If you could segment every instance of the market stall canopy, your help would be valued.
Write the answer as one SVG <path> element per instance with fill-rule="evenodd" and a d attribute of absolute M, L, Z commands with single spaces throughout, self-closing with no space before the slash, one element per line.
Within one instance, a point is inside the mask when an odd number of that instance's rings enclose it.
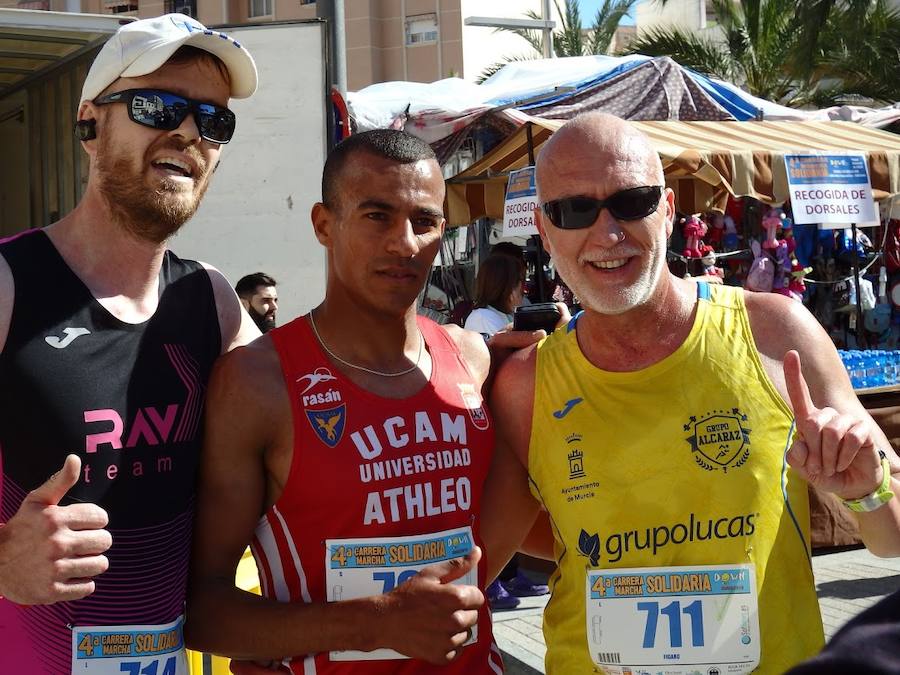
<path fill-rule="evenodd" d="M 876 200 L 900 191 L 900 136 L 849 122 L 770 122 L 648 121 L 631 123 L 647 135 L 660 155 L 668 185 L 676 191 L 676 205 L 681 212 L 690 213 L 723 207 L 728 196 L 750 196 L 770 204 L 782 204 L 789 195 L 783 155 L 806 151 L 866 152 L 872 185 Z M 510 137 L 476 163 L 447 181 L 446 213 L 449 225 L 465 225 L 481 217 L 502 218 L 507 172 L 529 165 L 528 138 L 530 133 L 535 157 L 541 147 L 564 122 L 533 117 Z"/>
<path fill-rule="evenodd" d="M 42 76 L 62 63 L 99 47 L 122 25 L 135 19 L 129 17 L 36 10 L 0 8 L 0 97 L 7 95 Z"/>
<path fill-rule="evenodd" d="M 506 111 L 516 121 L 515 113 L 520 110 L 545 118 L 568 119 L 580 112 L 597 109 L 628 119 L 734 120 L 752 118 L 761 113 L 757 107 L 728 92 L 724 95 L 706 78 L 680 66 L 670 58 L 634 55 L 627 57 L 590 56 L 528 61 L 508 65 L 480 86 L 454 77 L 432 83 L 391 82 L 374 84 L 348 96 L 358 131 L 404 125 L 406 131 L 432 144 L 464 129 L 486 113 Z"/>
<path fill-rule="evenodd" d="M 670 58 L 635 55 L 620 57 L 596 55 L 510 62 L 480 85 L 454 77 L 428 83 L 398 81 L 377 83 L 347 95 L 356 129 L 362 131 L 378 128 L 401 128 L 433 145 L 463 131 L 486 115 L 495 113 L 521 124 L 520 116 L 536 116 L 546 119 L 567 119 L 586 110 L 601 110 L 630 120 L 737 120 L 814 121 L 845 120 L 872 127 L 884 127 L 900 118 L 900 104 L 879 109 L 845 106 L 806 111 L 787 107 L 755 97 L 733 85 L 682 67 Z"/>

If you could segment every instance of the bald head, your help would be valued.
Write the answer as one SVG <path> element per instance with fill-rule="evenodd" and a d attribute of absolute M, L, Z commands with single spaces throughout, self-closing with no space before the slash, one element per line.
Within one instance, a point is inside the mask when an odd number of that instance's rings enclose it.
<path fill-rule="evenodd" d="M 663 169 L 657 152 L 652 146 L 648 137 L 626 121 L 609 114 L 597 112 L 590 112 L 579 115 L 560 128 L 541 149 L 537 161 L 536 180 L 540 201 L 555 199 L 566 195 L 542 193 L 547 186 L 558 183 L 557 179 L 564 178 L 569 171 L 596 171 L 598 176 L 620 175 L 641 177 L 641 182 L 636 184 L 659 185 L 664 183 Z"/>
<path fill-rule="evenodd" d="M 638 218 L 626 220 L 612 214 L 607 200 L 618 193 L 641 187 L 663 186 L 664 178 L 661 163 L 648 138 L 628 123 L 616 117 L 600 113 L 589 113 L 578 116 L 559 129 L 543 147 L 538 157 L 536 179 L 539 202 L 544 203 L 563 200 L 578 198 L 581 204 L 597 203 L 592 222 L 569 228 L 555 224 L 538 209 L 535 214 L 539 233 L 561 276 L 575 293 L 584 308 L 605 315 L 622 314 L 647 303 L 670 278 L 665 272 L 666 240 L 670 234 L 674 215 L 674 196 L 671 190 L 664 190 L 654 210 Z"/>

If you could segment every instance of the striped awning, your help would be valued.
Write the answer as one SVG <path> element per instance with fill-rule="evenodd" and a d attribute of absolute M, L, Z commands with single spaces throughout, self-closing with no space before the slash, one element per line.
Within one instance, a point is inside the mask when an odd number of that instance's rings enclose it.
<path fill-rule="evenodd" d="M 853 151 L 867 153 L 872 186 L 876 199 L 900 192 L 900 136 L 849 122 L 699 121 L 650 121 L 630 123 L 645 133 L 660 154 L 667 183 L 676 193 L 676 206 L 680 212 L 692 213 L 723 206 L 728 195 L 753 197 L 769 204 L 782 204 L 789 195 L 783 155 L 808 151 Z M 529 127 L 535 157 L 546 141 L 565 121 L 532 118 L 505 141 L 466 170 L 447 180 L 447 217 L 449 225 L 465 225 L 481 217 L 502 218 L 507 172 L 529 165 L 528 139 Z"/>

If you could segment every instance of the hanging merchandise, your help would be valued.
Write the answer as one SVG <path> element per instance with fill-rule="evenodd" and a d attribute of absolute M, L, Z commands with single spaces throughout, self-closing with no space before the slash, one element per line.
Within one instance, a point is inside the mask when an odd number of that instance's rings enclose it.
<path fill-rule="evenodd" d="M 838 280 L 834 283 L 832 292 L 833 302 L 836 311 L 846 311 L 851 308 L 855 304 L 852 278 L 843 278 Z"/>
<path fill-rule="evenodd" d="M 792 273 L 803 269 L 791 255 L 795 243 L 792 236 L 792 224 L 781 208 L 769 208 L 761 220 L 761 225 L 765 232 L 765 239 L 761 242 L 753 241 L 751 246 L 754 256 L 746 287 L 752 290 L 769 290 L 797 300 L 802 300 L 802 292 L 805 287 L 801 278 L 791 286 L 793 280 Z M 771 286 L 768 284 L 771 273 Z"/>
<path fill-rule="evenodd" d="M 738 234 L 736 225 L 734 220 L 730 215 L 726 214 L 723 219 L 725 230 L 724 238 L 723 240 L 725 251 L 733 251 L 739 248 L 742 237 Z"/>
<path fill-rule="evenodd" d="M 889 298 L 894 310 L 897 310 L 899 317 L 900 315 L 900 275 L 896 275 L 891 282 Z"/>
<path fill-rule="evenodd" d="M 851 228 L 843 228 L 837 238 L 838 244 L 838 254 L 850 259 L 854 249 L 852 232 Z M 873 248 L 871 240 L 864 232 L 857 231 L 857 241 L 855 249 L 856 255 L 861 261 L 867 258 L 867 251 Z"/>
<path fill-rule="evenodd" d="M 785 216 L 782 210 L 778 208 L 771 208 L 764 217 L 762 221 L 762 225 L 766 232 L 766 238 L 762 245 L 764 249 L 774 250 L 778 248 L 779 244 L 777 237 L 778 230 L 781 229 Z"/>
<path fill-rule="evenodd" d="M 775 271 L 773 261 L 767 253 L 763 251 L 762 246 L 758 240 L 752 240 L 751 247 L 753 258 L 745 282 L 745 287 L 749 290 L 761 292 L 772 292 Z"/>
<path fill-rule="evenodd" d="M 852 230 L 836 227 L 827 229 L 816 223 L 795 223 L 790 202 L 783 207 L 773 207 L 751 198 L 729 199 L 724 212 L 713 210 L 705 214 L 678 214 L 668 254 L 672 272 L 678 275 L 716 277 L 724 283 L 738 285 L 755 292 L 774 292 L 805 304 L 838 346 L 865 346 L 894 347 L 900 340 L 900 311 L 894 312 L 893 307 L 900 309 L 900 219 L 891 221 L 884 230 L 884 241 L 873 242 L 865 232 L 858 231 L 854 249 Z M 873 279 L 878 249 L 884 251 L 882 280 Z M 858 267 L 860 307 L 857 306 L 854 271 Z"/>
<path fill-rule="evenodd" d="M 811 266 L 804 267 L 795 259 L 792 264 L 790 275 L 790 280 L 788 284 L 786 296 L 799 301 L 802 301 L 806 286 L 804 279 L 807 275 L 811 273 L 813 269 Z"/>
<path fill-rule="evenodd" d="M 834 230 L 826 229 L 822 229 L 818 231 L 818 242 L 823 254 L 824 255 L 829 257 L 834 255 L 837 247 L 836 239 Z"/>
<path fill-rule="evenodd" d="M 697 213 L 681 219 L 680 223 L 685 240 L 685 247 L 683 253 L 684 258 L 702 258 L 705 253 L 712 248 L 704 244 L 703 239 L 708 230 L 706 223 L 700 218 L 701 214 Z"/>
<path fill-rule="evenodd" d="M 792 238 L 795 243 L 794 254 L 800 264 L 804 266 L 810 265 L 815 254 L 819 237 L 817 227 L 813 224 L 797 224 L 791 226 Z"/>
<path fill-rule="evenodd" d="M 875 294 L 872 282 L 864 277 L 860 276 L 859 281 L 860 294 L 861 298 L 860 306 L 863 312 L 874 309 L 876 302 Z M 852 277 L 849 286 L 849 295 L 847 309 L 854 307 L 857 303 L 856 294 L 856 287 L 852 282 Z"/>
<path fill-rule="evenodd" d="M 793 226 L 793 220 L 785 214 L 781 221 L 781 236 L 787 245 L 789 255 L 794 259 L 797 243 L 794 237 Z"/>
<path fill-rule="evenodd" d="M 884 260 L 888 272 L 892 273 L 900 269 L 900 220 L 892 219 L 888 221 L 886 228 L 885 239 L 883 248 Z"/>
<path fill-rule="evenodd" d="M 731 219 L 732 224 L 739 224 L 743 222 L 745 207 L 745 198 L 729 196 L 725 209 L 725 217 Z M 727 228 L 727 219 L 726 221 L 726 230 Z"/>
<path fill-rule="evenodd" d="M 787 243 L 782 239 L 777 239 L 775 251 L 768 251 L 769 255 L 774 255 L 775 261 L 773 284 L 773 292 L 789 296 L 790 293 L 788 289 L 789 277 L 792 267 L 791 259 L 788 250 Z"/>
<path fill-rule="evenodd" d="M 703 275 L 719 277 L 720 279 L 724 280 L 724 272 L 723 268 L 716 266 L 716 254 L 711 250 L 705 253 L 701 260 L 703 267 Z"/>
<path fill-rule="evenodd" d="M 879 270 L 879 281 L 878 302 L 874 307 L 865 313 L 864 320 L 865 329 L 871 333 L 875 334 L 876 342 L 880 343 L 886 341 L 889 336 L 891 323 L 891 307 L 887 297 L 887 269 L 883 265 Z"/>
<path fill-rule="evenodd" d="M 724 218 L 724 214 L 716 211 L 712 211 L 707 214 L 707 220 L 709 226 L 707 239 L 710 246 L 716 250 L 721 250 L 725 229 Z"/>

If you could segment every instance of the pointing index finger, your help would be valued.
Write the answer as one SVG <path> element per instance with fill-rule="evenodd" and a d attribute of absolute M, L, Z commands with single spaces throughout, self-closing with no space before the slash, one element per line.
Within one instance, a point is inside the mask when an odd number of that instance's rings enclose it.
<path fill-rule="evenodd" d="M 795 420 L 808 418 L 816 408 L 812 401 L 806 381 L 802 374 L 800 358 L 798 352 L 794 350 L 790 350 L 784 355 L 783 366 L 786 386 L 791 405 L 793 409 Z"/>

